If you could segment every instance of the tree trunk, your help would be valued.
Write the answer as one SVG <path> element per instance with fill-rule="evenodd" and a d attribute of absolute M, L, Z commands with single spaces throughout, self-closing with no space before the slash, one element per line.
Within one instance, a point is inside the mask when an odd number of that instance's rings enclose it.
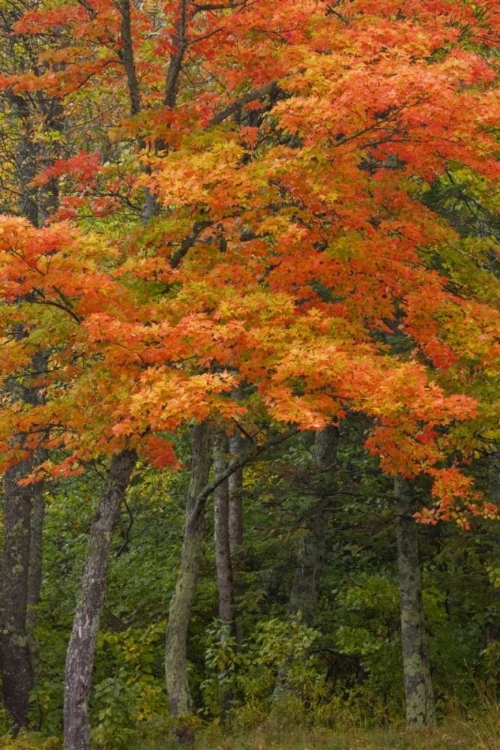
<path fill-rule="evenodd" d="M 12 731 L 15 736 L 21 727 L 26 724 L 30 692 L 34 685 L 34 673 L 38 658 L 38 649 L 34 634 L 37 607 L 39 600 L 42 568 L 43 482 L 20 487 L 18 482 L 28 476 L 36 465 L 46 458 L 39 450 L 36 455 L 7 470 L 4 480 L 4 548 L 2 554 L 0 620 L 0 666 L 4 704 L 12 721 Z M 35 226 L 41 226 L 42 220 L 55 205 L 46 190 L 33 187 L 32 181 L 37 173 L 40 147 L 34 137 L 36 114 L 29 99 L 9 90 L 7 96 L 20 136 L 14 159 L 19 186 L 18 211 Z M 43 403 L 43 396 L 39 388 L 29 385 L 29 380 L 46 370 L 48 357 L 47 352 L 41 351 L 33 356 L 32 373 L 23 378 L 11 378 L 6 387 L 11 399 L 33 406 Z M 26 335 L 22 326 L 17 326 L 14 335 L 18 341 Z M 13 437 L 13 444 L 23 445 L 25 437 L 21 434 Z M 40 195 L 44 196 L 47 204 L 43 211 L 38 201 Z M 46 124 L 48 129 L 54 125 L 49 118 Z M 9 22 L 17 20 L 13 15 Z"/>
<path fill-rule="evenodd" d="M 211 461 L 209 428 L 206 423 L 196 424 L 193 431 L 191 477 L 187 502 L 185 527 L 180 567 L 176 588 L 169 607 L 169 618 L 167 630 L 165 663 L 167 692 L 172 716 L 177 717 L 189 714 L 192 706 L 187 674 L 187 639 L 191 608 L 195 592 L 202 549 L 204 526 L 204 504 L 197 506 L 196 499 L 208 482 Z"/>
<path fill-rule="evenodd" d="M 23 486 L 18 482 L 27 477 L 44 457 L 39 451 L 7 470 L 4 479 L 4 538 L 1 575 L 0 650 L 0 661 L 4 704 L 12 721 L 12 729 L 14 736 L 25 723 L 29 702 L 29 694 L 34 684 L 33 656 L 36 652 L 28 627 L 29 586 L 31 577 L 35 570 L 34 560 L 31 556 L 32 529 L 32 508 L 39 502 L 43 502 L 43 488 L 41 484 L 33 483 Z M 11 399 L 33 406 L 38 405 L 42 399 L 38 389 L 13 377 L 6 386 Z M 33 356 L 32 365 L 34 374 L 45 371 L 47 364 L 47 355 L 41 352 Z M 25 435 L 13 436 L 13 445 L 25 446 Z M 21 340 L 25 334 L 21 327 L 15 334 Z"/>
<path fill-rule="evenodd" d="M 37 610 L 40 600 L 42 577 L 43 545 L 43 528 L 45 511 L 44 492 L 44 483 L 40 482 L 33 486 L 31 524 L 31 531 L 30 538 L 31 540 L 27 602 L 28 606 L 27 615 L 27 619 L 29 630 L 32 631 L 36 625 L 37 614 Z"/>
<path fill-rule="evenodd" d="M 45 510 L 44 483 L 40 482 L 32 486 L 33 492 L 32 498 L 30 544 L 30 557 L 27 596 L 26 628 L 28 636 L 34 684 L 36 682 L 40 657 L 39 647 L 35 632 L 38 614 L 38 608 L 40 601 L 43 565 L 43 530 Z M 39 456 L 37 461 L 42 461 L 45 457 Z"/>
<path fill-rule="evenodd" d="M 66 658 L 64 713 L 64 750 L 88 750 L 90 741 L 87 711 L 91 683 L 94 654 L 104 600 L 107 574 L 113 531 L 121 503 L 125 495 L 136 460 L 136 453 L 132 451 L 123 451 L 112 458 L 91 528 L 87 554 L 81 581 L 81 587 Z"/>
<path fill-rule="evenodd" d="M 3 700 L 12 722 L 14 736 L 25 723 L 30 693 L 33 686 L 33 670 L 26 622 L 27 618 L 32 496 L 33 486 L 18 486 L 18 480 L 28 475 L 32 468 L 30 461 L 25 461 L 7 470 L 4 480 L 4 540 L 2 560 L 2 625 L 0 642 Z"/>
<path fill-rule="evenodd" d="M 417 729 L 436 726 L 436 720 L 433 691 L 425 643 L 425 631 L 423 610 L 417 527 L 413 515 L 411 492 L 407 480 L 399 476 L 395 478 L 395 491 L 397 514 L 397 542 L 400 600 L 402 648 L 405 698 L 406 702 L 406 724 L 408 729 Z"/>
<path fill-rule="evenodd" d="M 500 507 L 500 451 L 496 451 L 489 456 L 489 500 Z M 500 641 L 500 622 L 498 618 L 494 618 L 496 620 L 488 622 L 485 631 L 484 638 L 486 647 L 492 644 Z M 493 592 L 494 601 L 496 605 L 495 609 L 500 608 L 500 588 L 496 587 Z M 497 536 L 495 548 L 500 550 L 500 537 Z M 497 679 L 497 688 L 500 692 L 500 674 Z"/>
<path fill-rule="evenodd" d="M 242 497 L 243 477 L 243 466 L 230 475 L 228 482 L 229 484 L 229 517 L 228 521 L 229 535 L 229 542 L 232 556 L 243 543 L 243 501 Z M 240 434 L 234 434 L 229 441 L 229 449 L 232 459 L 242 453 L 244 448 L 244 441 Z"/>
<path fill-rule="evenodd" d="M 214 537 L 217 581 L 218 587 L 218 594 L 219 616 L 224 630 L 233 636 L 235 635 L 234 586 L 229 533 L 229 507 L 230 503 L 229 484 L 228 478 L 214 490 Z M 227 468 L 228 460 L 227 451 L 229 446 L 226 434 L 220 434 L 217 438 L 215 448 L 214 470 L 216 475 L 220 474 Z"/>

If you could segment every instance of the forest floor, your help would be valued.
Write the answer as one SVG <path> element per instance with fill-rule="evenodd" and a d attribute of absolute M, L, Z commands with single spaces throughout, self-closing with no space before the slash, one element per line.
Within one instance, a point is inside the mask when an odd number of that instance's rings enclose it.
<path fill-rule="evenodd" d="M 489 714 L 483 718 L 467 722 L 460 720 L 448 720 L 437 729 L 431 732 L 406 732 L 394 729 L 384 730 L 365 730 L 354 729 L 342 732 L 331 730 L 293 730 L 289 728 L 271 729 L 265 727 L 236 737 L 226 736 L 201 738 L 195 745 L 195 750 L 500 750 L 500 714 Z M 164 745 L 141 746 L 140 750 L 180 750 L 180 746 Z"/>
<path fill-rule="evenodd" d="M 154 738 L 147 734 L 129 745 L 121 742 L 118 747 L 130 750 L 500 750 L 500 710 L 496 709 L 468 721 L 459 718 L 446 720 L 434 731 L 405 732 L 402 728 L 364 730 L 353 728 L 342 730 L 293 728 L 291 719 L 289 725 L 283 724 L 278 728 L 267 725 L 236 735 L 227 733 L 220 727 L 206 728 L 194 744 L 173 742 L 167 735 L 161 737 L 156 733 Z M 47 738 L 37 733 L 24 733 L 13 741 L 8 735 L 0 736 L 0 750 L 62 750 L 62 737 Z M 106 750 L 115 750 L 118 745 L 106 744 Z M 104 750 L 101 745 L 93 743 L 93 750 Z"/>

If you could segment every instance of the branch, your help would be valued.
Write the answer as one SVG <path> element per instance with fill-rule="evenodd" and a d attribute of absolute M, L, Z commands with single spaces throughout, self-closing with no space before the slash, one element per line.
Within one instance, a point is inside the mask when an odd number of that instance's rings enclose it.
<path fill-rule="evenodd" d="M 131 18 L 130 0 L 121 0 L 118 5 L 118 8 L 122 18 L 121 27 L 121 33 L 123 44 L 121 55 L 126 72 L 131 114 L 133 116 L 139 113 L 141 108 L 140 91 L 137 76 L 134 58 Z"/>
<path fill-rule="evenodd" d="M 171 268 L 177 268 L 187 253 L 194 244 L 201 233 L 204 229 L 212 225 L 213 222 L 205 220 L 206 221 L 195 222 L 191 231 L 187 237 L 183 240 L 179 249 L 171 258 L 170 262 Z"/>
<path fill-rule="evenodd" d="M 249 103 L 261 99 L 266 96 L 271 95 L 278 92 L 278 85 L 276 81 L 274 81 L 252 90 L 238 99 L 219 113 L 213 116 L 209 123 L 210 126 L 214 126 L 220 124 L 230 117 L 233 114 Z"/>
<path fill-rule="evenodd" d="M 171 55 L 168 70 L 163 103 L 171 109 L 174 109 L 177 99 L 179 77 L 181 72 L 184 55 L 187 47 L 186 42 L 187 20 L 187 0 L 180 0 L 180 10 L 179 19 L 176 25 L 176 37 L 173 41 L 176 47 L 176 51 Z"/>
<path fill-rule="evenodd" d="M 234 473 L 271 448 L 281 444 L 298 433 L 298 428 L 294 428 L 259 446 L 254 447 L 239 458 L 229 463 L 226 469 L 222 472 L 214 477 L 214 479 L 204 487 L 195 499 L 193 510 L 188 521 L 190 525 L 202 513 L 206 501 L 213 492 L 219 486 Z"/>

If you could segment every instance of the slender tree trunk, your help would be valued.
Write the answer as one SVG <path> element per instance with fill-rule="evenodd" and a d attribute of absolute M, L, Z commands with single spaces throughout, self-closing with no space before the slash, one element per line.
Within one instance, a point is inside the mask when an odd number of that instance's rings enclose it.
<path fill-rule="evenodd" d="M 229 476 L 228 484 L 229 494 L 228 528 L 233 580 L 233 599 L 235 623 L 234 630 L 234 635 L 238 644 L 242 644 L 244 637 L 242 619 L 238 614 L 238 600 L 242 593 L 242 582 L 240 574 L 241 568 L 244 563 L 243 538 L 243 483 L 244 471 L 242 467 Z M 231 460 L 242 455 L 246 443 L 240 434 L 233 434 L 229 441 L 229 448 Z"/>
<path fill-rule="evenodd" d="M 280 444 L 296 433 L 296 429 L 290 431 L 270 440 L 265 444 L 258 446 L 228 464 L 226 469 L 208 482 L 210 466 L 210 437 L 208 425 L 203 423 L 194 427 L 191 475 L 187 505 L 186 520 L 180 568 L 175 592 L 170 603 L 166 642 L 166 657 L 165 661 L 167 690 L 172 716 L 181 717 L 191 713 L 191 700 L 187 677 L 187 640 L 190 612 L 196 586 L 203 541 L 203 525 L 205 505 L 208 498 L 229 476 L 268 449 Z M 187 740 L 192 736 L 188 725 L 179 722 L 177 730 L 177 738 Z"/>
<path fill-rule="evenodd" d="M 500 506 L 500 451 L 496 451 L 489 456 L 489 492 L 490 500 L 498 506 Z M 486 647 L 492 644 L 500 641 L 500 621 L 497 617 L 493 622 L 489 621 L 484 634 Z M 500 607 L 500 588 L 495 588 L 493 592 L 493 597 L 497 608 Z M 496 548 L 500 550 L 500 536 L 496 537 Z M 497 679 L 497 687 L 500 692 L 500 674 Z"/>
<path fill-rule="evenodd" d="M 12 722 L 12 730 L 15 736 L 26 723 L 30 692 L 34 685 L 34 661 L 36 657 L 36 649 L 28 625 L 28 607 L 31 603 L 29 590 L 30 582 L 34 585 L 35 561 L 31 555 L 31 547 L 36 531 L 32 526 L 32 511 L 37 502 L 43 502 L 43 484 L 33 483 L 24 486 L 18 483 L 27 477 L 44 456 L 38 451 L 32 456 L 8 469 L 4 478 L 4 540 L 2 556 L 1 579 L 2 601 L 0 607 L 0 659 L 3 699 Z M 37 388 L 25 384 L 15 377 L 8 384 L 9 397 L 16 401 L 35 406 L 41 402 L 41 397 Z M 32 364 L 34 373 L 44 372 L 47 362 L 46 354 L 40 352 L 33 357 Z M 13 436 L 13 443 L 22 447 L 25 442 L 25 435 Z M 16 333 L 19 339 L 23 339 L 24 331 L 20 329 Z"/>
<path fill-rule="evenodd" d="M 66 658 L 64 713 L 64 750 L 89 750 L 88 698 L 90 693 L 94 655 L 105 594 L 106 581 L 113 531 L 121 503 L 125 495 L 136 460 L 135 451 L 123 451 L 112 458 L 93 521 L 90 533 L 88 549 L 81 581 L 81 587 Z"/>
<path fill-rule="evenodd" d="M 397 514 L 397 541 L 400 601 L 403 666 L 406 707 L 406 724 L 408 729 L 417 729 L 436 726 L 436 718 L 433 691 L 425 642 L 425 630 L 423 610 L 417 527 L 413 514 L 411 491 L 408 481 L 399 476 L 395 478 L 395 491 Z"/>
<path fill-rule="evenodd" d="M 4 704 L 10 716 L 14 735 L 25 724 L 30 692 L 33 686 L 33 670 L 26 621 L 27 617 L 30 552 L 32 486 L 19 487 L 18 481 L 26 476 L 31 470 L 31 462 L 25 461 L 11 468 L 5 473 L 4 484 L 4 541 L 2 561 L 2 626 L 0 638 L 0 647 L 2 670 L 2 687 Z"/>
<path fill-rule="evenodd" d="M 496 451 L 489 456 L 489 492 L 491 501 L 500 506 L 500 451 Z"/>
<path fill-rule="evenodd" d="M 28 635 L 34 683 L 36 681 L 40 656 L 38 643 L 35 632 L 41 593 L 43 562 L 43 530 L 45 510 L 44 483 L 39 481 L 33 488 L 31 515 L 30 548 L 30 555 L 27 598 L 26 629 Z M 43 461 L 44 457 L 38 456 L 38 461 Z"/>
<path fill-rule="evenodd" d="M 21 486 L 19 480 L 25 479 L 46 456 L 38 450 L 35 455 L 6 471 L 4 483 L 4 547 L 2 555 L 0 621 L 0 667 L 2 675 L 2 689 L 4 702 L 12 722 L 12 730 L 15 736 L 21 727 L 26 724 L 30 692 L 34 685 L 34 674 L 38 659 L 38 649 L 34 633 L 37 606 L 39 601 L 42 566 L 43 482 Z M 40 160 L 40 146 L 34 136 L 36 116 L 33 100 L 8 90 L 5 95 L 19 133 L 19 140 L 14 157 L 19 196 L 17 210 L 35 226 L 39 226 L 55 206 L 52 190 L 33 187 L 32 181 L 38 171 Z M 47 369 L 48 352 L 40 351 L 32 357 L 32 373 L 23 378 L 12 378 L 6 389 L 12 399 L 34 407 L 44 401 L 40 389 L 29 384 L 30 380 Z M 21 325 L 13 333 L 19 341 L 26 335 Z M 25 437 L 21 434 L 13 437 L 13 443 L 24 444 Z M 53 127 L 52 117 L 47 117 L 47 128 Z M 54 116 L 60 117 L 60 111 L 55 108 Z"/>
<path fill-rule="evenodd" d="M 22 486 L 17 483 L 33 471 L 33 460 L 29 458 L 6 471 L 4 481 L 4 545 L 2 557 L 2 588 L 0 651 L 3 701 L 12 722 L 12 732 L 15 737 L 26 721 L 30 693 L 34 683 L 34 677 L 27 626 L 29 568 L 30 562 L 31 516 L 33 497 L 33 485 Z M 15 155 L 16 173 L 20 185 L 18 205 L 19 212 L 33 224 L 37 226 L 38 216 L 35 191 L 29 186 L 36 172 L 36 145 L 31 136 L 33 113 L 25 97 L 10 93 L 9 99 L 13 114 L 18 122 L 21 135 Z M 35 392 L 13 377 L 7 387 L 11 399 L 32 404 L 36 403 Z M 19 341 L 25 334 L 21 326 L 13 333 Z M 12 440 L 20 445 L 24 445 L 24 435 L 17 435 Z"/>
<path fill-rule="evenodd" d="M 31 531 L 30 536 L 31 542 L 27 601 L 28 605 L 27 616 L 27 620 L 30 632 L 36 627 L 37 614 L 37 610 L 40 600 L 42 577 L 43 545 L 43 528 L 45 511 L 44 494 L 44 482 L 40 482 L 33 487 L 31 522 Z"/>
<path fill-rule="evenodd" d="M 243 480 L 243 468 L 241 467 L 230 476 L 228 481 L 229 495 L 229 516 L 228 520 L 229 536 L 229 542 L 232 556 L 243 543 L 243 500 L 242 496 Z M 229 450 L 232 458 L 239 455 L 243 452 L 245 446 L 243 438 L 238 434 L 234 434 L 229 441 Z"/>
<path fill-rule="evenodd" d="M 223 627 L 231 635 L 235 635 L 234 586 L 229 531 L 229 508 L 230 504 L 229 479 L 225 479 L 214 491 L 214 536 L 216 567 L 218 590 L 219 617 Z M 228 460 L 228 443 L 227 436 L 223 433 L 218 435 L 215 446 L 214 470 L 216 475 L 221 473 L 227 468 Z"/>
<path fill-rule="evenodd" d="M 176 588 L 169 607 L 169 618 L 167 630 L 165 664 L 167 689 L 171 715 L 177 717 L 189 714 L 192 706 L 187 674 L 187 640 L 191 608 L 195 592 L 201 555 L 204 530 L 204 505 L 197 506 L 196 499 L 208 482 L 211 460 L 209 427 L 205 422 L 195 425 L 193 432 L 191 476 L 187 502 L 185 527 L 180 567 Z"/>

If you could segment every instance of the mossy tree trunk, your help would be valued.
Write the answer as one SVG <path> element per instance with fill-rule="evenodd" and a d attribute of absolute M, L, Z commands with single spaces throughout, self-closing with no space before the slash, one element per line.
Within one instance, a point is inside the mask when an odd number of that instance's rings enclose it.
<path fill-rule="evenodd" d="M 243 508 L 243 489 L 244 469 L 241 467 L 230 475 L 228 480 L 229 496 L 229 516 L 228 520 L 229 538 L 233 580 L 235 621 L 234 634 L 238 644 L 243 643 L 244 635 L 242 621 L 238 611 L 238 600 L 243 592 L 241 576 L 241 569 L 244 564 L 244 551 L 243 547 L 244 535 Z M 245 442 L 241 434 L 237 433 L 229 438 L 229 448 L 231 460 L 236 459 L 242 455 L 245 448 Z"/>
<path fill-rule="evenodd" d="M 489 499 L 498 506 L 500 507 L 500 449 L 490 454 L 489 459 Z M 485 632 L 485 642 L 486 648 L 493 643 L 500 643 L 500 620 L 495 618 L 487 624 Z M 500 608 L 500 588 L 496 587 L 493 593 L 494 599 L 497 607 Z M 497 534 L 496 543 L 496 548 L 500 550 L 500 536 Z M 500 693 L 500 675 L 497 676 L 497 688 Z"/>
<path fill-rule="evenodd" d="M 243 467 L 241 467 L 228 478 L 229 498 L 229 517 L 228 521 L 229 533 L 229 542 L 232 556 L 240 548 L 243 543 L 243 498 L 242 494 L 243 484 Z M 232 459 L 242 454 L 246 444 L 240 434 L 236 433 L 229 438 L 229 451 Z"/>
<path fill-rule="evenodd" d="M 33 509 L 43 504 L 43 483 L 31 483 L 25 486 L 20 482 L 31 474 L 36 465 L 45 458 L 41 451 L 36 451 L 33 455 L 7 470 L 4 477 L 3 540 L 0 590 L 0 669 L 2 677 L 2 690 L 4 703 L 12 723 L 12 731 L 14 735 L 26 724 L 30 693 L 34 685 L 34 664 L 37 652 L 29 627 L 29 606 L 33 603 L 32 596 L 39 597 L 39 584 L 41 576 L 41 559 L 37 558 L 33 545 L 41 544 L 41 533 L 32 517 Z M 39 405 L 43 397 L 37 388 L 30 385 L 30 377 L 25 384 L 20 379 L 12 378 L 8 385 L 9 396 L 14 400 L 33 406 Z M 46 353 L 37 353 L 32 360 L 32 378 L 44 372 L 47 364 Z M 13 437 L 12 442 L 22 447 L 25 443 L 25 436 L 21 434 Z M 25 334 L 21 328 L 14 334 L 21 340 Z"/>
<path fill-rule="evenodd" d="M 413 516 L 414 511 L 410 483 L 399 475 L 395 480 L 395 492 L 397 516 L 397 543 L 400 601 L 402 650 L 406 712 L 406 724 L 408 729 L 418 729 L 435 726 L 436 720 L 433 691 L 425 640 L 425 627 L 422 600 L 422 592 L 418 542 L 417 524 Z"/>
<path fill-rule="evenodd" d="M 191 475 L 187 501 L 185 526 L 180 567 L 175 591 L 170 604 L 166 641 L 165 665 L 167 690 L 171 714 L 174 718 L 191 714 L 192 705 L 187 673 L 187 641 L 190 615 L 198 577 L 204 531 L 204 503 L 200 505 L 196 501 L 199 495 L 208 482 L 211 461 L 210 440 L 210 431 L 207 423 L 199 423 L 193 428 Z"/>
<path fill-rule="evenodd" d="M 89 750 L 90 742 L 88 715 L 88 701 L 91 685 L 94 655 L 104 601 L 113 530 L 137 459 L 136 452 L 125 450 L 113 457 L 102 489 L 97 509 L 92 522 L 86 559 L 83 571 L 79 596 L 66 658 L 64 709 L 64 750 Z"/>
<path fill-rule="evenodd" d="M 31 474 L 34 468 L 46 458 L 44 450 L 37 450 L 31 457 L 8 469 L 4 477 L 4 543 L 2 555 L 0 590 L 0 668 L 4 703 L 12 723 L 12 731 L 14 735 L 26 724 L 30 693 L 34 685 L 35 670 L 38 659 L 38 649 L 34 634 L 36 610 L 39 601 L 42 571 L 43 481 L 23 486 L 19 482 Z M 37 122 L 41 114 L 47 131 L 59 128 L 62 116 L 62 109 L 57 99 L 45 101 L 43 105 L 8 88 L 3 94 L 18 138 L 13 155 L 18 194 L 17 211 L 35 226 L 41 226 L 57 205 L 57 182 L 53 181 L 41 188 L 33 187 L 33 180 L 39 170 L 52 162 L 54 144 L 47 150 L 36 140 Z M 43 391 L 30 383 L 47 370 L 48 353 L 42 350 L 33 356 L 31 366 L 23 377 L 12 377 L 5 387 L 10 399 L 35 407 L 44 401 Z M 12 6 L 2 18 L 7 40 L 13 23 L 18 20 L 19 10 Z M 22 53 L 12 33 L 12 44 L 10 51 L 13 60 Z M 26 436 L 19 434 L 12 437 L 12 446 L 24 447 Z M 27 334 L 20 324 L 11 332 L 19 342 Z"/>
<path fill-rule="evenodd" d="M 29 694 L 33 686 L 33 671 L 27 627 L 28 588 L 30 557 L 31 515 L 33 490 L 32 486 L 19 486 L 18 481 L 30 473 L 32 466 L 30 460 L 19 464 L 6 472 L 4 480 L 4 540 L 2 560 L 2 620 L 0 644 L 3 701 L 12 722 L 14 736 L 25 723 L 29 700 Z"/>
<path fill-rule="evenodd" d="M 224 632 L 235 636 L 234 583 L 230 544 L 229 521 L 230 495 L 228 478 L 217 487 L 214 492 L 214 539 L 218 596 L 218 602 L 219 616 Z M 221 474 L 226 470 L 228 463 L 228 453 L 229 445 L 227 437 L 224 433 L 219 433 L 215 441 L 214 470 L 216 475 Z"/>

